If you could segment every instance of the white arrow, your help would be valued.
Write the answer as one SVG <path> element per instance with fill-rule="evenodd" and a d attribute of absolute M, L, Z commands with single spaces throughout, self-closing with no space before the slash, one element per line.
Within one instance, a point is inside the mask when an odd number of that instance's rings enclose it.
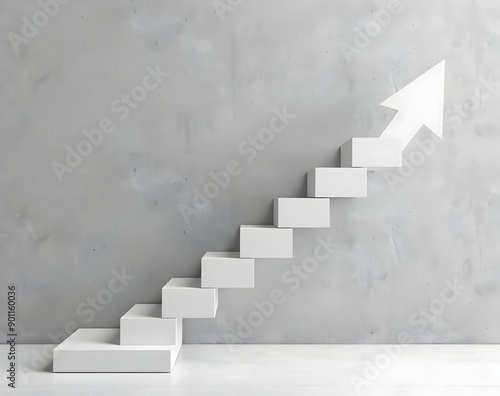
<path fill-rule="evenodd" d="M 407 146 L 423 125 L 430 129 L 434 133 L 442 139 L 443 127 L 444 95 L 445 65 L 444 60 L 406 86 L 380 104 L 399 111 L 380 136 L 383 138 L 401 138 L 402 150 Z"/>

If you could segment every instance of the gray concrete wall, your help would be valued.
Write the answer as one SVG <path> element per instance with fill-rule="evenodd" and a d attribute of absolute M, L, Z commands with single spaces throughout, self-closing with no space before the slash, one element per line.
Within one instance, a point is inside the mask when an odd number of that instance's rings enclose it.
<path fill-rule="evenodd" d="M 170 278 L 200 276 L 200 257 L 208 250 L 238 250 L 238 225 L 272 223 L 272 197 L 305 196 L 305 173 L 316 166 L 339 166 L 339 146 L 353 136 L 378 136 L 396 113 L 377 104 L 440 61 L 447 59 L 444 141 L 437 143 L 424 128 L 405 152 L 404 170 L 369 174 L 369 198 L 332 200 L 332 229 L 296 231 L 294 260 L 258 260 L 255 290 L 221 290 L 219 312 L 215 319 L 185 320 L 185 343 L 245 342 L 250 343 L 369 343 L 396 342 L 408 332 L 413 342 L 500 343 L 500 272 L 500 154 L 499 115 L 500 5 L 495 0 L 469 1 L 436 0 L 408 1 L 248 0 L 244 2 L 180 1 L 73 1 L 45 12 L 36 1 L 0 1 L 0 6 L 0 267 L 0 301 L 6 301 L 7 285 L 17 285 L 19 342 L 30 343 L 54 342 L 78 327 L 117 327 L 120 316 L 136 303 L 160 302 L 161 288 Z M 259 151 L 251 148 L 251 139 L 268 126 L 275 112 L 285 110 L 296 116 Z M 230 178 L 227 186 L 205 201 L 197 195 L 232 161 L 237 161 L 239 174 Z M 332 247 L 317 268 L 309 258 L 321 243 Z M 90 144 L 84 132 L 100 128 L 107 133 L 93 132 Z M 0 318 L 6 318 L 6 303 L 1 302 Z M 72 149 L 86 154 L 80 164 Z M 1 334 L 6 332 L 6 319 L 0 320 Z"/>

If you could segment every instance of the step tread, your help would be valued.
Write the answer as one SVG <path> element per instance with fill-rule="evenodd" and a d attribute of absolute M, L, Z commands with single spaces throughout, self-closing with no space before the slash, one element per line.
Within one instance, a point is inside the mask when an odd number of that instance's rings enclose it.
<path fill-rule="evenodd" d="M 227 258 L 231 259 L 232 258 L 240 258 L 240 252 L 232 251 L 209 251 L 211 252 L 206 252 L 203 258 L 218 258 L 222 259 Z"/>
<path fill-rule="evenodd" d="M 176 345 L 121 345 L 119 342 L 119 338 L 120 328 L 81 328 L 76 331 L 54 349 L 54 351 L 86 351 L 90 350 L 109 351 L 136 350 L 152 351 L 163 350 L 171 350 L 176 348 Z"/>
<path fill-rule="evenodd" d="M 201 287 L 201 278 L 173 278 L 162 288 L 181 289 L 200 289 Z"/>
<path fill-rule="evenodd" d="M 144 319 L 161 318 L 161 304 L 136 304 L 126 312 L 122 317 L 122 319 Z"/>

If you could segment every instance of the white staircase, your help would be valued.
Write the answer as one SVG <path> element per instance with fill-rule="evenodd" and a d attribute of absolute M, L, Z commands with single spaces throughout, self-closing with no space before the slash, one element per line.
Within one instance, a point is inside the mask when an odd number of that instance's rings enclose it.
<path fill-rule="evenodd" d="M 308 198 L 274 198 L 274 225 L 241 225 L 240 230 L 240 252 L 207 252 L 201 259 L 201 278 L 172 278 L 162 289 L 162 304 L 136 304 L 120 319 L 120 329 L 80 329 L 54 349 L 54 372 L 171 372 L 182 345 L 182 318 L 214 318 L 217 313 L 219 288 L 254 288 L 255 258 L 293 258 L 293 228 L 330 228 L 330 198 L 341 197 L 367 197 L 367 168 L 317 168 L 308 173 Z M 352 166 L 360 163 L 358 149 L 364 154 L 368 146 L 375 148 L 388 147 L 383 155 L 373 155 L 370 161 L 362 162 L 366 167 L 378 167 L 382 164 L 396 163 L 397 156 L 392 153 L 394 146 L 401 150 L 401 143 L 394 138 L 389 142 L 374 142 L 350 145 Z"/>
<path fill-rule="evenodd" d="M 182 344 L 182 318 L 213 318 L 217 313 L 219 288 L 254 288 L 254 274 L 255 258 L 291 258 L 293 254 L 293 228 L 322 228 L 330 226 L 330 198 L 367 197 L 367 169 L 402 166 L 402 151 L 407 143 L 393 136 L 392 132 L 380 138 L 354 138 L 341 147 L 341 168 L 316 168 L 307 174 L 307 198 L 275 198 L 274 203 L 274 225 L 242 225 L 240 229 L 240 252 L 207 252 L 201 260 L 202 278 L 172 278 L 162 289 L 162 304 L 137 304 L 120 319 L 120 329 L 80 329 L 54 349 L 54 372 L 170 372 L 173 368 Z M 427 92 L 437 85 L 444 84 L 444 61 L 408 86 L 412 87 L 422 78 L 431 88 L 422 92 Z M 405 125 L 389 126 L 391 132 Z M 396 94 L 401 99 L 403 90 Z M 409 117 L 400 117 L 398 123 Z M 440 122 L 442 126 L 442 106 Z"/>

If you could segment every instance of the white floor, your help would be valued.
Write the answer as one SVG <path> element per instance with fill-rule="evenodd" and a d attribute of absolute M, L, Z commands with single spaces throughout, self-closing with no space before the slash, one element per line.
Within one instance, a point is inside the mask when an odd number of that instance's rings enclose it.
<path fill-rule="evenodd" d="M 375 395 L 469 395 L 500 395 L 500 345 L 414 345 L 392 346 L 390 354 L 383 345 L 242 345 L 235 346 L 217 345 L 184 345 L 173 373 L 169 374 L 86 374 L 52 373 L 52 363 L 50 357 L 53 345 L 19 345 L 17 350 L 20 367 L 17 376 L 17 391 L 11 393 L 17 395 L 101 395 L 105 396 L 156 395 L 224 396 L 229 395 Z M 6 383 L 7 347 L 3 344 L 0 348 L 0 395 L 9 395 Z"/>

